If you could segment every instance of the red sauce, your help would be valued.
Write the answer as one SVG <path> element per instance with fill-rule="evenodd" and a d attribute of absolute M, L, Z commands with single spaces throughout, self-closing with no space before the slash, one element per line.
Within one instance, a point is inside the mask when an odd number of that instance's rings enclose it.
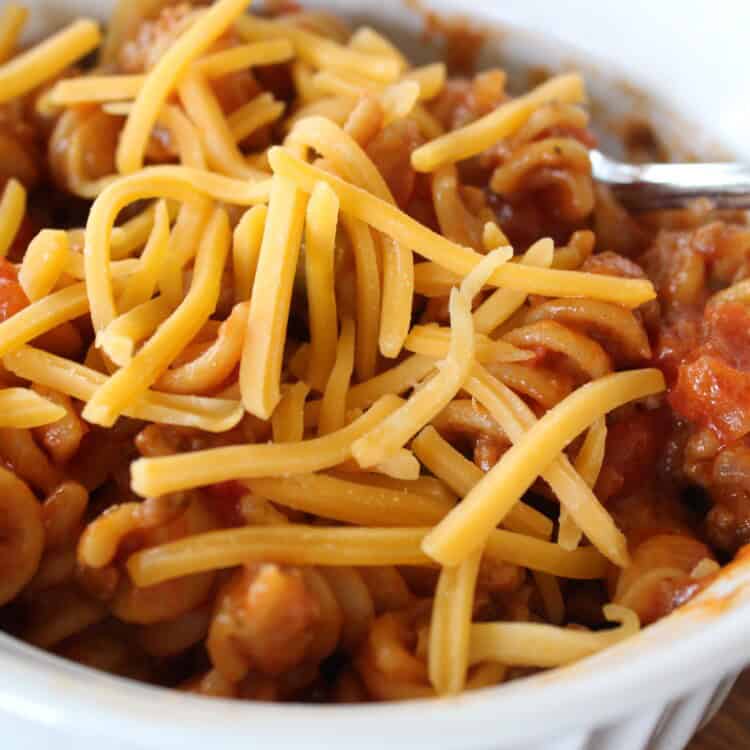
<path fill-rule="evenodd" d="M 708 307 L 705 316 L 707 329 L 706 336 L 708 342 L 705 348 L 713 350 L 717 355 L 722 357 L 733 367 L 746 372 L 750 370 L 750 308 L 738 303 L 727 303 Z"/>
<path fill-rule="evenodd" d="M 241 512 L 240 501 L 247 491 L 239 481 L 232 480 L 206 486 L 206 491 L 211 497 L 211 510 L 216 513 L 223 523 L 229 526 L 239 526 L 244 525 L 244 520 Z"/>
<path fill-rule="evenodd" d="M 750 432 L 750 311 L 744 306 L 733 302 L 707 307 L 702 324 L 702 342 L 680 357 L 679 352 L 694 343 L 696 331 L 695 321 L 674 330 L 661 346 L 661 356 L 669 362 L 671 368 L 678 357 L 683 360 L 676 369 L 676 382 L 669 395 L 670 404 L 679 415 L 705 428 L 709 428 L 725 444 L 741 438 Z M 680 342 L 680 332 L 684 336 Z"/>
<path fill-rule="evenodd" d="M 0 259 L 0 321 L 4 321 L 24 308 L 29 304 L 28 300 L 19 283 L 16 269 L 11 263 L 4 259 Z"/>
<path fill-rule="evenodd" d="M 700 310 L 694 309 L 689 309 L 676 316 L 672 316 L 672 320 L 659 331 L 657 343 L 655 350 L 655 362 L 662 370 L 668 382 L 672 383 L 676 382 L 679 367 L 699 344 L 701 339 L 703 317 Z"/>
<path fill-rule="evenodd" d="M 653 476 L 657 462 L 664 448 L 670 424 L 670 418 L 666 409 L 652 412 L 636 412 L 632 416 L 609 425 L 607 434 L 605 460 L 596 487 L 596 495 L 604 501 L 615 495 L 628 494 L 638 489 L 642 483 L 644 476 Z"/>
<path fill-rule="evenodd" d="M 417 176 L 411 165 L 411 153 L 424 142 L 415 122 L 408 120 L 398 120 L 380 131 L 367 146 L 367 152 L 385 180 L 399 207 L 403 208 L 408 204 L 416 188 Z"/>
<path fill-rule="evenodd" d="M 569 126 L 564 127 L 554 127 L 542 133 L 539 137 L 558 137 L 563 138 L 567 137 L 572 138 L 578 141 L 583 145 L 590 149 L 597 148 L 599 144 L 599 140 L 595 134 L 588 128 Z"/>

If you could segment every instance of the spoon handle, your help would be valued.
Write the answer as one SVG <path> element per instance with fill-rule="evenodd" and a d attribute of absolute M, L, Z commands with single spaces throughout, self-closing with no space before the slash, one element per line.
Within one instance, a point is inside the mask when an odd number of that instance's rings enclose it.
<path fill-rule="evenodd" d="M 711 200 L 718 209 L 750 209 L 750 165 L 734 163 L 656 164 L 630 165 L 614 160 L 594 149 L 591 153 L 592 172 L 596 180 L 609 186 L 623 204 L 634 210 L 645 210 L 683 207 L 692 200 L 705 197 Z"/>

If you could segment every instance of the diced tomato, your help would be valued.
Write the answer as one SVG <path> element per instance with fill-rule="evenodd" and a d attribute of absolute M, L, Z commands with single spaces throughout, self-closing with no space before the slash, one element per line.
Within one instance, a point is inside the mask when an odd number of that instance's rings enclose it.
<path fill-rule="evenodd" d="M 661 335 L 658 359 L 669 380 L 674 383 L 669 396 L 670 404 L 679 415 L 703 427 L 711 429 L 724 444 L 750 434 L 750 311 L 742 304 L 726 303 L 719 305 L 709 305 L 699 326 L 696 316 L 689 314 L 683 316 Z"/>
<path fill-rule="evenodd" d="M 724 444 L 739 439 L 750 432 L 750 374 L 732 367 L 722 358 L 709 354 L 703 354 L 696 359 L 680 366 L 676 383 L 669 395 L 669 401 L 675 411 L 685 418 L 703 427 L 711 429 Z"/>
<path fill-rule="evenodd" d="M 720 305 L 709 306 L 706 311 L 706 330 L 705 335 L 706 347 L 727 361 L 731 366 L 744 371 L 750 371 L 750 308 L 738 303 L 727 303 Z"/>
<path fill-rule="evenodd" d="M 604 501 L 616 495 L 628 494 L 641 486 L 644 476 L 653 476 L 657 462 L 663 450 L 669 431 L 670 423 L 669 416 L 666 410 L 661 409 L 657 411 L 635 413 L 631 416 L 611 425 L 608 430 L 604 463 L 596 487 L 596 494 Z"/>

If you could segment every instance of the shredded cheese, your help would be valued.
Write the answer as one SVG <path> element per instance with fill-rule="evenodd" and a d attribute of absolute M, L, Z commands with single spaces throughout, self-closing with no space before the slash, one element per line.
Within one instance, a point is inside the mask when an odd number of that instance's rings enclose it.
<path fill-rule="evenodd" d="M 326 181 L 338 195 L 342 211 L 353 216 L 438 264 L 462 277 L 469 273 L 484 257 L 469 248 L 461 246 L 432 231 L 392 205 L 365 191 L 337 177 L 304 162 L 282 147 L 274 147 L 269 150 L 268 159 L 274 172 L 292 179 L 299 188 L 309 193 L 318 181 Z M 493 273 L 487 283 L 514 290 L 554 297 L 586 297 L 614 302 L 633 308 L 655 298 L 656 294 L 652 284 L 646 280 L 615 278 L 591 273 L 522 266 L 514 263 L 507 263 Z"/>
<path fill-rule="evenodd" d="M 492 529 L 498 524 L 540 473 L 540 467 L 547 467 L 568 443 L 600 416 L 630 401 L 663 391 L 665 387 L 664 377 L 659 370 L 649 369 L 613 374 L 584 385 L 547 413 L 516 442 L 455 510 L 434 529 L 424 541 L 425 552 L 443 564 L 458 564 L 483 542 Z"/>
<path fill-rule="evenodd" d="M 119 172 L 127 175 L 141 169 L 147 143 L 152 129 L 167 98 L 191 63 L 211 46 L 246 10 L 250 0 L 218 0 L 201 16 L 201 22 L 190 26 L 167 50 L 147 76 L 135 100 L 133 108 L 127 120 L 118 145 L 116 160 Z"/>
<path fill-rule="evenodd" d="M 442 136 L 418 148 L 412 155 L 412 165 L 419 172 L 432 172 L 446 164 L 454 163 L 478 154 L 507 137 L 520 128 L 535 110 L 542 105 L 554 101 L 569 103 L 581 103 L 585 97 L 585 90 L 582 78 L 577 74 L 567 74 L 552 78 L 524 96 L 513 99 L 492 112 L 465 126 Z"/>
<path fill-rule="evenodd" d="M 62 72 L 70 65 L 86 55 L 98 46 L 101 40 L 101 33 L 97 23 L 88 19 L 82 19 L 74 22 L 64 29 L 35 46 L 0 65 L 0 104 L 20 97 L 36 88 L 44 82 L 52 79 Z"/>
<path fill-rule="evenodd" d="M 241 361 L 240 384 L 243 402 L 248 411 L 263 419 L 269 419 L 280 399 L 280 378 L 294 278 L 299 256 L 307 201 L 305 196 L 289 181 L 280 177 L 274 177 L 266 222 L 251 299 L 248 328 Z"/>
<path fill-rule="evenodd" d="M 18 180 L 11 178 L 5 186 L 0 203 L 0 257 L 5 257 L 10 249 L 22 224 L 26 209 L 26 190 Z"/>

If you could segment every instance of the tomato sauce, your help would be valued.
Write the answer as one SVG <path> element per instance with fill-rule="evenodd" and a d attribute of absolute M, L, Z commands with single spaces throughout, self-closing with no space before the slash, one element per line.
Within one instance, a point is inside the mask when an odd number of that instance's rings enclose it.
<path fill-rule="evenodd" d="M 733 302 L 707 307 L 702 324 L 701 342 L 683 357 L 676 371 L 676 381 L 669 395 L 670 404 L 679 415 L 701 426 L 712 430 L 723 444 L 739 439 L 750 433 L 750 311 L 744 306 Z M 673 365 L 678 346 L 673 332 L 668 349 L 662 348 L 662 355 L 668 350 Z M 695 337 L 695 322 L 689 326 L 686 342 Z"/>
<path fill-rule="evenodd" d="M 27 306 L 29 302 L 18 281 L 18 276 L 15 268 L 11 263 L 4 259 L 0 259 L 0 321 L 4 321 Z"/>

